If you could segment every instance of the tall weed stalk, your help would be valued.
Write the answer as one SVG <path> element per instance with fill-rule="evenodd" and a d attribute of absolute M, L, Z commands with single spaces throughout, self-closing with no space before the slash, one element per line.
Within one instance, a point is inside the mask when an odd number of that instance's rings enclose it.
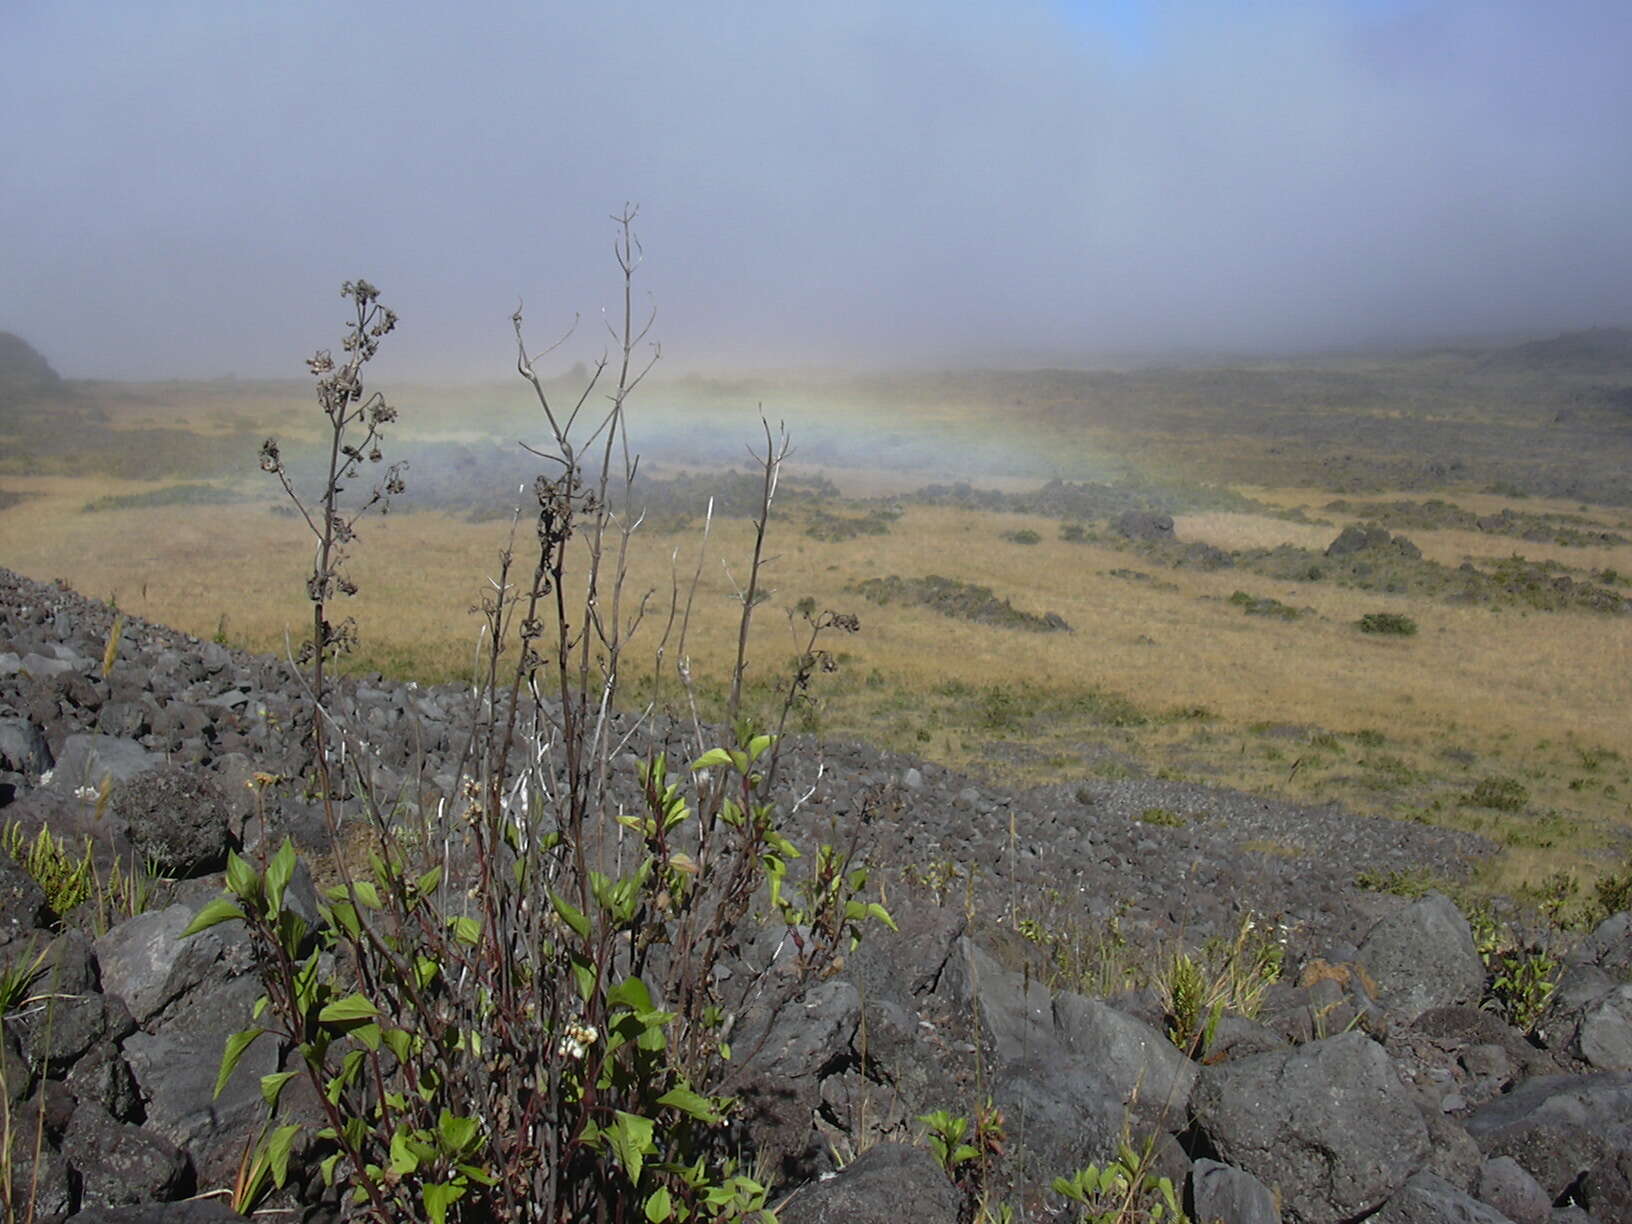
<path fill-rule="evenodd" d="M 333 751 L 314 762 L 337 846 L 343 822 L 368 829 L 367 870 L 346 872 L 311 924 L 291 898 L 297 858 L 289 842 L 257 863 L 230 858 L 226 893 L 199 913 L 192 929 L 238 920 L 251 931 L 267 993 L 256 1022 L 227 1043 L 217 1090 L 256 1040 L 278 1040 L 292 1055 L 261 1087 L 273 1114 L 247 1164 L 283 1186 L 296 1153 L 308 1151 L 350 1216 L 378 1221 L 628 1221 L 771 1219 L 767 1187 L 736 1163 L 752 1146 L 732 1123 L 730 1034 L 743 1014 L 773 1015 L 887 911 L 861 898 L 867 880 L 851 849 L 820 846 L 796 880 L 789 865 L 802 854 L 781 828 L 788 809 L 771 790 L 778 739 L 742 722 L 722 736 L 645 711 L 617 711 L 624 666 L 654 596 L 628 590 L 630 542 L 640 522 L 632 494 L 638 463 L 627 433 L 627 403 L 658 357 L 645 343 L 653 319 L 635 315 L 633 283 L 641 256 L 628 209 L 615 219 L 623 304 L 613 355 L 598 362 L 575 398 L 559 403 L 525 343 L 521 311 L 513 317 L 520 374 L 536 398 L 548 438 L 532 451 L 546 466 L 530 494 L 531 539 L 521 553 L 520 512 L 480 605 L 482 656 L 470 692 L 470 729 L 453 790 L 411 816 L 420 826 L 407 838 L 396 802 L 375 785 L 367 743 L 325 712 L 322 662 L 349 634 L 329 627 L 324 609 L 331 589 L 346 593 L 335 551 L 352 537 L 334 527 L 332 487 L 307 521 L 320 538 L 312 579 L 311 701 Z M 755 549 L 744 582 L 731 711 L 737 714 L 749 620 L 763 588 L 763 543 L 787 442 L 766 427 Z M 668 659 L 692 709 L 682 607 L 695 593 L 676 582 L 656 659 Z M 733 956 L 755 922 L 785 924 L 784 953 L 758 972 Z M 311 1080 L 317 1104 L 286 1118 L 278 1112 L 285 1084 L 299 1075 Z M 321 401 L 332 422 L 346 423 L 355 367 Z M 352 336 L 373 336 L 374 324 L 360 303 Z M 346 463 L 331 459 L 331 486 Z"/>

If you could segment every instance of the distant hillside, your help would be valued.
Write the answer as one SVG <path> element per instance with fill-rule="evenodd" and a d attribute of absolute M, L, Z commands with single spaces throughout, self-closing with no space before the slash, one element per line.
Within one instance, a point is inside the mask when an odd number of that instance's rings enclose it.
<path fill-rule="evenodd" d="M 1632 372 L 1632 328 L 1603 327 L 1564 333 L 1551 339 L 1527 342 L 1500 349 L 1490 354 L 1484 364 L 1502 369 L 1577 373 Z"/>
<path fill-rule="evenodd" d="M 62 380 L 46 359 L 22 338 L 7 332 L 0 332 L 0 394 L 16 393 L 47 394 L 60 390 Z"/>

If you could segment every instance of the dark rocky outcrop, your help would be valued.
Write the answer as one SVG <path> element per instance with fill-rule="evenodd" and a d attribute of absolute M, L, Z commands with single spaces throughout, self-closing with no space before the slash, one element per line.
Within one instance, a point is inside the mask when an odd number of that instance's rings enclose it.
<path fill-rule="evenodd" d="M 1125 538 L 1142 541 L 1159 540 L 1170 540 L 1176 538 L 1174 521 L 1171 515 L 1147 510 L 1128 510 L 1117 516 L 1113 523 L 1114 529 Z"/>
<path fill-rule="evenodd" d="M 1330 558 L 1342 558 L 1361 553 L 1372 553 L 1395 556 L 1409 560 L 1421 559 L 1421 550 L 1403 535 L 1393 535 L 1385 528 L 1375 523 L 1363 523 L 1347 525 L 1327 548 L 1324 555 Z"/>

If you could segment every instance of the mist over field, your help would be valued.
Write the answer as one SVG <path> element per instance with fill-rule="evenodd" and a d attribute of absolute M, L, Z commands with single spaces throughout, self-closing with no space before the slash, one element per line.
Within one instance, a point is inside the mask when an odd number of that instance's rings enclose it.
<path fill-rule="evenodd" d="M 608 214 L 635 201 L 648 257 L 640 287 L 656 306 L 667 368 L 1074 366 L 1178 355 L 1344 349 L 1538 333 L 1632 320 L 1632 153 L 1623 137 L 1632 91 L 1623 63 L 1632 10 L 1609 0 L 1325 0 L 1259 4 L 1021 1 L 1005 4 L 664 5 L 618 0 L 590 5 L 371 3 L 63 5 L 17 0 L 0 12 L 0 111 L 8 115 L 0 196 L 0 328 L 26 337 L 69 377 L 299 376 L 301 355 L 331 340 L 340 279 L 369 276 L 405 320 L 383 373 L 406 379 L 501 379 L 512 360 L 508 315 L 522 299 L 540 342 L 585 315 L 561 367 L 601 348 L 600 309 L 617 304 Z"/>

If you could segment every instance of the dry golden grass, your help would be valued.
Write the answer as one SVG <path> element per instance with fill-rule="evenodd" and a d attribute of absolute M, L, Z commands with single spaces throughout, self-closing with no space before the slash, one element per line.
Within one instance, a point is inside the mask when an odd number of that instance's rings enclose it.
<path fill-rule="evenodd" d="M 1095 747 L 1108 745 L 1155 767 L 1303 799 L 1338 798 L 1354 807 L 1474 828 L 1514 843 L 1489 881 L 1507 887 L 1567 867 L 1592 875 L 1608 825 L 1632 825 L 1627 709 L 1632 708 L 1632 619 L 1585 614 L 1498 612 L 1313 584 L 1278 583 L 1248 573 L 1169 570 L 1108 546 L 1061 541 L 1053 520 L 913 506 L 887 535 L 829 544 L 802 535 L 797 520 L 775 527 L 770 603 L 755 618 L 753 677 L 766 682 L 794 649 L 783 610 L 808 595 L 821 607 L 859 612 L 865 632 L 829 645 L 850 657 L 829 687 L 820 725 L 1018 780 L 1081 775 Z M 60 579 L 139 615 L 207 637 L 222 629 L 233 643 L 282 653 L 286 632 L 299 639 L 310 611 L 300 592 L 311 549 L 300 521 L 268 512 L 277 500 L 201 509 L 183 507 L 81 514 L 91 497 L 157 487 L 136 482 L 13 477 L 0 486 L 34 495 L 0 514 L 0 553 L 9 566 L 38 579 Z M 469 674 L 480 622 L 470 613 L 502 543 L 505 529 L 424 512 L 365 520 L 353 565 L 363 649 L 354 666 L 441 679 Z M 870 605 L 850 588 L 866 578 L 938 574 L 988 586 L 1026 612 L 1059 612 L 1076 631 L 1037 635 L 951 619 L 922 608 Z M 709 541 L 688 649 L 700 674 L 718 683 L 728 674 L 749 539 L 746 523 L 719 523 Z M 649 594 L 647 622 L 626 663 L 626 674 L 649 675 L 676 570 L 689 577 L 701 543 L 696 533 L 636 536 L 624 606 L 625 620 Z M 1232 548 L 1329 543 L 1334 530 L 1239 513 L 1182 516 L 1179 534 Z M 1534 846 L 1524 818 L 1464 808 L 1457 799 L 1487 773 L 1523 777 L 1536 811 L 1552 807 L 1579 817 L 1579 829 Z M 1205 706 L 1210 719 L 1160 718 L 1141 728 L 1108 728 L 1074 712 L 1073 698 L 1100 688 L 1122 692 L 1150 714 Z M 1006 761 L 990 747 L 1005 731 L 982 724 L 967 694 L 1001 689 L 1013 695 L 1025 759 Z M 1388 742 L 1378 751 L 1347 740 L 1331 751 L 1256 734 L 1267 723 L 1338 733 L 1377 730 Z M 1292 623 L 1245 616 L 1228 598 L 1239 587 L 1316 613 Z M 1374 639 L 1353 627 L 1364 612 L 1405 612 L 1422 626 L 1412 639 Z M 1478 543 L 1510 543 L 1470 532 L 1412 532 L 1429 554 L 1451 563 Z M 1632 571 L 1632 549 L 1558 550 L 1565 561 L 1607 564 Z M 1581 765 L 1578 748 L 1614 749 L 1621 757 L 1595 774 Z M 1404 770 L 1421 784 L 1380 784 L 1379 769 Z M 1042 539 L 1029 547 L 1002 538 L 1025 526 Z M 1109 576 L 1114 569 L 1145 572 L 1150 581 Z M 1470 755 L 1471 763 L 1447 763 L 1446 750 Z"/>

